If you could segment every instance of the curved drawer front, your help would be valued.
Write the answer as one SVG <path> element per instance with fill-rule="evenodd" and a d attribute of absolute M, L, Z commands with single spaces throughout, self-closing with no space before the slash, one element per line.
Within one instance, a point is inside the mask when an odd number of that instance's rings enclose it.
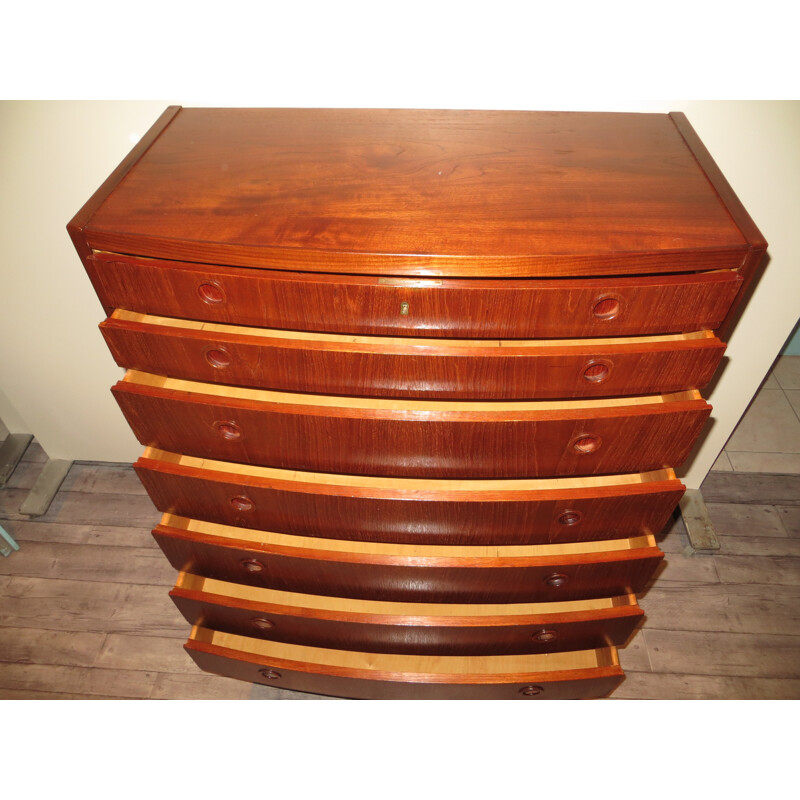
<path fill-rule="evenodd" d="M 393 545 L 312 538 L 230 527 L 167 515 L 152 533 L 170 562 L 177 570 L 225 581 L 300 593 L 392 601 L 482 603 L 539 602 L 599 598 L 639 592 L 644 588 L 663 557 L 652 536 L 592 543 L 509 547 Z"/>
<path fill-rule="evenodd" d="M 297 594 L 244 586 L 182 573 L 170 595 L 180 611 L 191 624 L 239 635 L 293 644 L 336 649 L 405 654 L 466 655 L 543 653 L 596 648 L 624 644 L 644 615 L 632 595 L 594 600 L 557 603 L 490 605 L 448 605 L 425 603 L 394 603 Z"/>
<path fill-rule="evenodd" d="M 742 282 L 736 271 L 701 272 L 675 275 L 546 280 L 438 279 L 403 279 L 298 273 L 152 260 L 99 253 L 90 258 L 87 268 L 103 306 L 165 316 L 293 330 L 408 336 L 489 337 L 506 338 L 597 337 L 673 333 L 719 327 Z"/>
<path fill-rule="evenodd" d="M 228 676 L 293 690 L 363 699 L 542 699 L 591 698 L 605 696 L 621 682 L 623 674 L 614 648 L 539 655 L 479 657 L 388 655 L 297 646 L 259 640 L 196 627 L 185 647 L 201 669 Z"/>
<path fill-rule="evenodd" d="M 632 537 L 662 531 L 685 488 L 670 469 L 641 474 L 581 478 L 486 481 L 482 480 L 459 481 L 363 477 L 290 471 L 206 460 L 148 449 L 134 467 L 159 511 L 230 525 L 317 537 L 414 544 L 527 544 L 569 542 Z"/>
<path fill-rule="evenodd" d="M 118 309 L 100 328 L 119 366 L 185 379 L 287 391 L 382 397 L 494 399 L 523 399 L 595 397 L 670 392 L 702 387 L 709 381 L 724 352 L 724 345 L 709 332 L 631 339 L 543 340 L 498 341 L 486 340 L 401 339 L 301 333 L 221 325 L 145 315 Z"/>
<path fill-rule="evenodd" d="M 696 392 L 645 397 L 559 402 L 492 403 L 366 399 L 278 393 L 189 382 L 132 372 L 112 390 L 140 443 L 163 450 L 223 460 L 301 470 L 368 475 L 484 478 L 583 475 L 644 471 L 679 465 L 687 456 L 711 409 Z"/>

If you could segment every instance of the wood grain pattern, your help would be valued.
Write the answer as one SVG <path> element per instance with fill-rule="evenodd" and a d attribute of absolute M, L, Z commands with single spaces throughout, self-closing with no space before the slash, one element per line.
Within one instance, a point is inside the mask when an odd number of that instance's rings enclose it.
<path fill-rule="evenodd" d="M 631 339 L 508 341 L 363 338 L 355 343 L 351 338 L 312 333 L 302 339 L 276 331 L 188 322 L 118 311 L 99 327 L 119 366 L 185 379 L 270 389 L 358 396 L 469 399 L 525 399 L 597 397 L 679 391 L 702 387 L 710 380 L 726 347 L 712 335 Z"/>
<path fill-rule="evenodd" d="M 588 480 L 564 479 L 558 487 L 551 482 L 509 481 L 503 486 L 472 480 L 458 492 L 444 481 L 409 482 L 402 479 L 385 479 L 382 486 L 343 475 L 338 486 L 325 481 L 326 476 L 275 470 L 264 476 L 253 469 L 249 475 L 220 462 L 190 460 L 190 466 L 155 451 L 150 451 L 134 466 L 156 507 L 162 512 L 239 526 L 329 538 L 405 543 L 454 544 L 526 544 L 620 538 L 661 531 L 683 491 L 683 485 L 672 476 L 656 474 L 646 481 L 593 484 Z"/>
<path fill-rule="evenodd" d="M 738 267 L 748 246 L 668 116 L 651 114 L 315 109 L 183 109 L 85 228 L 93 248 L 186 260 L 201 256 L 233 265 L 397 274 L 568 274 L 588 267 L 610 274 L 706 269 L 711 264 Z M 182 201 L 175 205 L 175 187 L 180 186 Z"/>
<path fill-rule="evenodd" d="M 291 330 L 404 336 L 487 338 L 599 337 L 675 333 L 716 327 L 724 317 L 742 282 L 737 272 L 728 270 L 672 275 L 544 280 L 445 279 L 434 281 L 385 280 L 374 276 L 332 275 L 241 268 L 130 257 L 96 252 L 86 265 L 103 305 L 165 316 Z M 596 315 L 595 307 L 608 297 L 620 302 L 615 316 Z M 408 314 L 401 313 L 403 303 L 408 302 Z"/>
<path fill-rule="evenodd" d="M 180 611 L 191 624 L 235 634 L 280 642 L 335 649 L 385 653 L 446 655 L 525 654 L 590 649 L 625 643 L 644 615 L 632 596 L 585 603 L 513 604 L 505 606 L 440 606 L 428 603 L 416 604 L 369 603 L 263 590 L 247 589 L 235 585 L 182 574 L 170 595 Z"/>
<path fill-rule="evenodd" d="M 568 653 L 560 661 L 555 654 L 522 657 L 502 656 L 483 658 L 385 656 L 281 645 L 195 628 L 185 648 L 201 668 L 264 683 L 263 670 L 277 679 L 268 682 L 291 689 L 366 699 L 524 699 L 523 689 L 536 686 L 535 699 L 578 699 L 605 695 L 621 682 L 622 674 L 613 649 Z"/>
<path fill-rule="evenodd" d="M 236 537 L 237 528 L 222 536 L 219 530 L 180 528 L 161 523 L 152 533 L 174 569 L 230 582 L 294 592 L 378 600 L 418 602 L 531 602 L 586 599 L 619 595 L 642 590 L 664 556 L 654 544 L 643 543 L 632 548 L 619 544 L 619 549 L 569 554 L 521 548 L 506 556 L 498 555 L 501 550 L 492 547 L 493 555 L 482 554 L 477 547 L 460 554 L 437 553 L 437 547 L 416 548 L 413 552 L 365 552 L 350 542 L 347 549 L 328 549 L 324 541 L 294 537 L 290 544 L 263 542 L 269 536 L 259 531 L 260 542 Z M 555 575 L 566 576 L 560 586 L 549 582 Z"/>
<path fill-rule="evenodd" d="M 422 410 L 352 408 L 263 402 L 181 392 L 129 382 L 119 382 L 112 391 L 136 437 L 143 445 L 200 457 L 310 471 L 390 476 L 495 478 L 640 472 L 683 463 L 711 410 L 702 398 L 627 407 L 619 406 L 542 411 L 493 409 L 478 411 Z M 596 450 L 586 453 L 579 448 L 588 436 Z"/>

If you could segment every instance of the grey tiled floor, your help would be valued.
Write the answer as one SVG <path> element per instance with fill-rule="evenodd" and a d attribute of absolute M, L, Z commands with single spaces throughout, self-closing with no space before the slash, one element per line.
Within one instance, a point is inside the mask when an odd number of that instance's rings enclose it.
<path fill-rule="evenodd" d="M 712 469 L 718 471 L 783 474 L 800 474 L 800 356 L 784 356 L 779 359 L 745 414 Z"/>

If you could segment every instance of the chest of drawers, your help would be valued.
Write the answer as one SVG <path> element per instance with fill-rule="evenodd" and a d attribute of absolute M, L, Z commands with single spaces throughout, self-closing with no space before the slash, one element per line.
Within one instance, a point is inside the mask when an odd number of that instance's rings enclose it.
<path fill-rule="evenodd" d="M 767 246 L 683 115 L 511 112 L 201 109 L 170 108 L 67 227 L 107 315 L 100 327 L 115 360 L 128 371 L 112 391 L 145 452 L 134 467 L 163 517 L 153 534 L 178 575 L 171 596 L 192 628 L 185 649 L 203 670 L 302 691 L 361 698 L 577 698 L 606 696 L 624 679 L 615 648 L 628 642 L 643 617 L 636 595 L 646 589 L 663 556 L 655 541 L 685 489 L 673 472 L 688 456 L 711 411 L 700 392 L 717 370 L 735 314 Z"/>

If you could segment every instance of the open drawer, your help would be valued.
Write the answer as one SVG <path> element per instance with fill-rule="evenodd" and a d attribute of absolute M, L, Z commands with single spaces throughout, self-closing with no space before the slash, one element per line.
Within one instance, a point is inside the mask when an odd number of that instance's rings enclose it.
<path fill-rule="evenodd" d="M 457 399 L 530 399 L 600 397 L 670 392 L 702 388 L 711 378 L 726 348 L 710 331 L 654 336 L 602 339 L 501 340 L 362 337 L 226 325 L 154 316 L 117 309 L 100 327 L 113 355 L 119 366 L 183 379 L 286 391 L 358 396 Z"/>
<path fill-rule="evenodd" d="M 661 532 L 685 489 L 671 469 L 636 474 L 548 479 L 463 480 L 384 478 L 294 471 L 202 459 L 148 448 L 134 466 L 156 507 L 162 512 L 230 525 L 318 537 L 415 544 L 537 544 L 623 538 Z"/>
<path fill-rule="evenodd" d="M 252 682 L 269 684 L 292 690 L 362 699 L 572 699 L 603 697 L 613 691 L 624 677 L 614 648 L 516 656 L 421 656 L 367 653 L 290 645 L 224 633 L 196 626 L 184 647 L 202 670 Z"/>
<path fill-rule="evenodd" d="M 403 654 L 466 655 L 543 653 L 623 645 L 644 616 L 633 595 L 588 600 L 540 603 L 480 604 L 397 603 L 294 593 L 240 585 L 181 572 L 170 596 L 189 623 L 234 634 L 280 642 L 327 648 Z"/>
<path fill-rule="evenodd" d="M 406 477 L 469 478 L 536 477 L 637 472 L 678 466 L 685 459 L 712 409 L 695 390 L 674 394 L 569 401 L 483 402 L 396 400 L 275 392 L 186 381 L 131 371 L 112 390 L 139 442 L 162 450 L 221 460 L 308 471 Z"/>
<path fill-rule="evenodd" d="M 571 544 L 515 546 L 450 546 L 383 544 L 306 537 L 231 527 L 166 514 L 152 533 L 175 570 L 226 581 L 293 592 L 377 600 L 435 603 L 501 603 L 576 600 L 624 595 L 643 590 L 663 557 L 652 535 L 627 539 Z"/>

